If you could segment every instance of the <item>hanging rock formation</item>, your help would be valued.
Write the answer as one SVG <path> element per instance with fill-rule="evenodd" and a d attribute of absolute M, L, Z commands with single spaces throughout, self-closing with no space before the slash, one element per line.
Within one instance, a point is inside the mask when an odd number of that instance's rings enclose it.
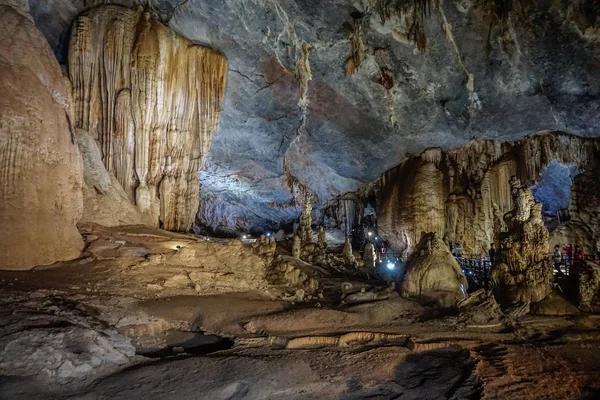
<path fill-rule="evenodd" d="M 468 283 L 460 267 L 448 248 L 436 233 L 428 233 L 423 235 L 415 252 L 408 261 L 408 266 L 401 284 L 401 292 L 403 296 L 416 298 L 428 302 L 433 302 L 443 307 L 452 307 L 467 296 Z"/>
<path fill-rule="evenodd" d="M 203 168 L 205 155 L 208 151 L 212 134 L 218 125 L 224 91 L 227 63 L 223 56 L 209 48 L 197 45 L 177 35 L 145 13 L 117 6 L 106 6 L 89 10 L 78 17 L 73 26 L 69 51 L 69 71 L 73 87 L 74 124 L 90 133 L 99 143 L 103 162 L 107 170 L 115 175 L 128 197 L 154 224 L 173 231 L 189 231 L 198 210 L 199 198 L 198 171 Z"/>
<path fill-rule="evenodd" d="M 295 0 L 265 1 L 220 0 L 216 1 L 148 0 L 143 2 L 180 34 L 197 43 L 208 43 L 227 56 L 230 69 L 227 79 L 227 96 L 218 133 L 213 137 L 205 171 L 200 176 L 202 184 L 200 221 L 212 228 L 228 232 L 271 229 L 281 221 L 290 221 L 300 214 L 293 208 L 271 207 L 273 203 L 286 204 L 292 199 L 285 181 L 284 158 L 290 169 L 315 195 L 314 209 L 320 209 L 330 198 L 353 191 L 400 163 L 406 154 L 418 154 L 428 147 L 440 147 L 445 150 L 467 144 L 472 137 L 500 140 L 520 140 L 535 132 L 559 130 L 581 136 L 599 136 L 600 76 L 599 7 L 587 7 L 596 0 L 498 1 L 431 1 L 430 15 L 416 20 L 408 13 L 389 13 L 381 10 L 412 4 L 407 1 L 317 1 Z M 61 58 L 74 16 L 100 1 L 30 0 L 36 21 Z M 299 66 L 310 69 L 311 80 L 293 73 Z M 353 61 L 352 75 L 348 76 L 345 68 L 349 55 L 359 55 Z M 298 106 L 300 96 L 309 103 L 305 114 Z M 111 3 L 131 4 L 132 0 L 110 0 Z M 496 4 L 504 11 L 500 18 Z M 312 49 L 308 54 L 303 43 Z"/>
<path fill-rule="evenodd" d="M 552 278 L 552 263 L 548 254 L 548 232 L 542 219 L 542 203 L 535 202 L 531 190 L 523 187 L 518 179 L 514 178 L 510 181 L 514 208 L 503 216 L 509 230 L 501 236 L 501 246 L 498 259 L 490 271 L 490 278 L 495 296 L 503 304 L 519 304 L 533 302 L 539 302 L 546 298 L 551 292 L 550 282 Z"/>
<path fill-rule="evenodd" d="M 586 139 L 556 132 L 535 135 L 518 142 L 508 142 L 473 140 L 468 145 L 445 152 L 435 149 L 430 149 L 415 157 L 410 157 L 397 167 L 385 173 L 380 180 L 380 204 L 377 221 L 380 233 L 398 251 L 412 252 L 420 238 L 421 232 L 434 232 L 447 242 L 460 245 L 466 255 L 486 255 L 491 243 L 507 228 L 502 216 L 514 207 L 509 180 L 514 175 L 529 186 L 539 181 L 542 169 L 552 160 L 574 165 L 591 176 L 586 181 L 587 189 L 581 188 L 577 176 L 574 189 L 591 202 L 593 210 L 600 210 L 600 201 L 591 193 L 600 186 L 590 178 L 600 171 L 594 161 L 600 147 L 600 140 Z M 589 230 L 593 230 L 596 238 L 600 238 L 595 219 L 598 212 L 586 214 L 574 209 L 570 215 L 580 214 L 586 221 L 579 221 Z M 590 207 L 581 203 L 581 211 Z M 573 199 L 574 206 L 583 202 Z"/>
<path fill-rule="evenodd" d="M 0 0 L 0 255 L 0 268 L 22 270 L 35 266 L 78 257 L 83 247 L 83 241 L 75 225 L 82 215 L 82 166 L 77 146 L 74 142 L 67 114 L 68 96 L 60 68 L 48 44 L 37 28 L 29 15 L 26 1 Z"/>

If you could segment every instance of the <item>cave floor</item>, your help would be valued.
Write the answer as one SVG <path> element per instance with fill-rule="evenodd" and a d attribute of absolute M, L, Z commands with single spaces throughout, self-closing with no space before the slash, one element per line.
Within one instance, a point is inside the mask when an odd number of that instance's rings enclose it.
<path fill-rule="evenodd" d="M 0 271 L 0 356 L 0 399 L 138 399 L 479 399 L 591 399 L 600 396 L 600 314 L 593 312 L 571 317 L 533 317 L 476 320 L 454 315 L 442 315 L 391 293 L 386 300 L 352 305 L 336 305 L 328 299 L 299 303 L 277 300 L 269 290 L 198 295 L 191 286 L 156 289 L 165 279 L 165 267 L 140 268 L 140 262 L 128 249 L 128 256 L 90 257 L 24 272 Z M 132 343 L 136 354 L 117 364 L 104 363 L 84 373 L 62 373 L 43 359 L 45 353 L 29 350 L 46 344 L 34 332 L 69 337 L 77 328 L 89 335 L 91 331 L 114 331 Z M 54 352 L 83 358 L 95 348 L 78 348 L 72 339 L 54 347 Z"/>

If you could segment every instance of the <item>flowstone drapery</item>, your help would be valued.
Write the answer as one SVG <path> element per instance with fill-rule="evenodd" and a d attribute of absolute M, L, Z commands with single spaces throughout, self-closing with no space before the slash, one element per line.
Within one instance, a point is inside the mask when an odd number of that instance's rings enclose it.
<path fill-rule="evenodd" d="M 82 170 L 81 159 L 69 125 L 68 112 L 68 96 L 60 68 L 46 40 L 40 33 L 26 10 L 26 1 L 0 1 L 0 255 L 0 268 L 19 270 L 28 269 L 36 265 L 47 264 L 78 257 L 85 244 L 75 225 L 82 216 Z"/>
<path fill-rule="evenodd" d="M 179 36 L 145 13 L 117 6 L 106 6 L 91 9 L 78 17 L 73 26 L 69 50 L 69 72 L 73 87 L 74 125 L 88 131 L 99 143 L 104 165 L 117 178 L 131 202 L 137 205 L 142 212 L 149 215 L 153 223 L 169 230 L 188 231 L 198 211 L 199 195 L 198 171 L 203 168 L 205 155 L 208 151 L 212 134 L 218 126 L 224 90 L 227 65 L 225 57 L 209 48 L 197 45 Z"/>

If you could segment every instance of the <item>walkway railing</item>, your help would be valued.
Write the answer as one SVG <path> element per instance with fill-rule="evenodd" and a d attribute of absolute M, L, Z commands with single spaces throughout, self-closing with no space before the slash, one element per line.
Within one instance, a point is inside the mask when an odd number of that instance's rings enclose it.
<path fill-rule="evenodd" d="M 483 284 L 489 279 L 491 266 L 489 259 L 483 258 L 477 258 L 455 257 L 466 276 L 472 278 L 477 281 L 481 284 Z"/>

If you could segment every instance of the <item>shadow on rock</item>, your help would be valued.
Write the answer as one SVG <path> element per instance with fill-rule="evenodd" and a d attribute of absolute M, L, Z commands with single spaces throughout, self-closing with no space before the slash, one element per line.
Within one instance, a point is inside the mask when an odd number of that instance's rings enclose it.
<path fill-rule="evenodd" d="M 481 397 L 481 384 L 473 372 L 477 362 L 471 358 L 468 350 L 455 347 L 449 347 L 409 355 L 404 361 L 396 366 L 394 381 L 386 382 L 376 386 L 363 386 L 355 377 L 347 382 L 348 388 L 339 400 L 374 399 L 477 399 Z"/>

